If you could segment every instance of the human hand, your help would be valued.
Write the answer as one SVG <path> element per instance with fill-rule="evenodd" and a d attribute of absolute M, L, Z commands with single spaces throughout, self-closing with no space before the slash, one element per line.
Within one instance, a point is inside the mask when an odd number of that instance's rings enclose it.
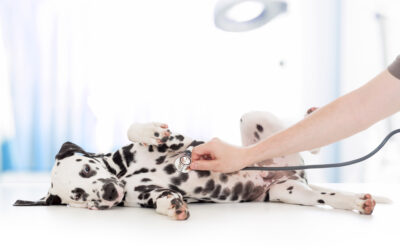
<path fill-rule="evenodd" d="M 246 152 L 245 148 L 237 147 L 226 143 L 217 138 L 215 138 L 210 141 L 204 144 L 195 147 L 192 152 L 192 162 L 189 169 L 196 170 L 208 170 L 227 173 L 238 171 L 246 166 L 245 159 Z"/>

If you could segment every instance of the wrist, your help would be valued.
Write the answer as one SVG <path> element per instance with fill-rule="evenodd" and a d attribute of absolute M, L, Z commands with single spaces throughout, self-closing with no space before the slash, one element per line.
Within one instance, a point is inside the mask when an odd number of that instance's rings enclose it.
<path fill-rule="evenodd" d="M 257 162 L 256 158 L 255 149 L 256 151 L 255 145 L 250 145 L 252 146 L 243 147 L 242 150 L 242 163 L 243 167 L 245 167 L 253 165 Z"/>

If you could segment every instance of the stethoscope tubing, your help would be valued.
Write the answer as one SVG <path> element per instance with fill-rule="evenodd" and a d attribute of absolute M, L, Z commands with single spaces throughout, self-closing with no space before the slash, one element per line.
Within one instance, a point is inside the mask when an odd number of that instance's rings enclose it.
<path fill-rule="evenodd" d="M 335 168 L 342 167 L 355 164 L 364 161 L 368 159 L 374 155 L 379 151 L 382 149 L 382 148 L 392 136 L 398 133 L 400 133 L 400 129 L 396 129 L 389 133 L 378 146 L 372 151 L 366 155 L 356 159 L 344 162 L 339 163 L 323 164 L 308 165 L 290 166 L 267 167 L 253 166 L 249 166 L 242 169 L 240 170 L 243 171 L 253 170 L 260 171 L 282 171 L 297 170 L 312 169 Z"/>

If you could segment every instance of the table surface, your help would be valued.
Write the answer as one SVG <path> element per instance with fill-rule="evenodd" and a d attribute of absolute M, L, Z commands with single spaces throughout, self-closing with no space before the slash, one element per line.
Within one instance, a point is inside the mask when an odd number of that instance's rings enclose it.
<path fill-rule="evenodd" d="M 369 249 L 378 248 L 387 249 L 399 249 L 397 238 L 399 234 L 398 225 L 400 221 L 398 200 L 400 202 L 400 184 L 373 184 L 319 184 L 327 187 L 356 192 L 366 192 L 386 196 L 393 200 L 393 204 L 378 204 L 372 216 L 362 215 L 355 212 L 339 210 L 323 207 L 313 207 L 274 203 L 205 204 L 190 204 L 191 218 L 186 221 L 175 221 L 156 213 L 153 209 L 120 207 L 102 211 L 95 211 L 84 209 L 59 206 L 47 207 L 12 207 L 13 202 L 18 199 L 35 200 L 44 196 L 49 186 L 48 175 L 1 175 L 0 180 L 0 245 L 2 250 L 5 245 L 19 250 L 27 247 L 35 249 L 82 249 L 88 247 L 92 249 L 102 248 L 165 249 L 189 248 L 194 249 L 246 249 L 255 247 L 285 249 Z"/>

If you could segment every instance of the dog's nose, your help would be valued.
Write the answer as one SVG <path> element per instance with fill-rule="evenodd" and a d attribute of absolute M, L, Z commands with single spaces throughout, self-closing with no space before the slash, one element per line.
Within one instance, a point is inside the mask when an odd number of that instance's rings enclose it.
<path fill-rule="evenodd" d="M 118 192 L 114 184 L 110 183 L 103 185 L 104 192 L 102 198 L 108 201 L 114 201 L 118 196 Z"/>

